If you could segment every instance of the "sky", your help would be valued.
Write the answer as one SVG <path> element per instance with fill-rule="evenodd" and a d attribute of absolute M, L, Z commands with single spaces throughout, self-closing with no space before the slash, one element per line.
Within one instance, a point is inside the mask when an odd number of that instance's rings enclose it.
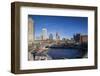
<path fill-rule="evenodd" d="M 47 29 L 48 35 L 49 36 L 52 32 L 54 39 L 57 31 L 58 32 L 60 36 L 60 38 L 72 38 L 74 34 L 78 33 L 85 34 L 87 35 L 88 33 L 88 18 L 86 17 L 75 17 L 71 16 L 73 17 L 69 16 L 54 16 L 40 15 L 30 15 L 27 17 L 31 17 L 33 19 L 34 23 L 33 26 L 34 24 L 35 36 L 36 37 L 40 37 L 42 32 L 42 29 L 45 28 Z"/>

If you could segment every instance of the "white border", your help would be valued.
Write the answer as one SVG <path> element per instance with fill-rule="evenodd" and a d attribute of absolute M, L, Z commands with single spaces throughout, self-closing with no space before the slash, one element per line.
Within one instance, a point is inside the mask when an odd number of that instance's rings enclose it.
<path fill-rule="evenodd" d="M 67 67 L 83 66 L 87 66 L 94 65 L 94 11 L 83 10 L 63 9 L 52 8 L 47 8 L 31 7 L 21 7 L 20 10 L 20 20 L 21 18 L 20 23 L 20 45 L 21 43 L 20 48 L 20 69 L 23 70 L 36 69 L 51 68 Z M 27 29 L 28 25 L 27 27 L 28 21 L 28 14 L 39 15 L 49 15 L 64 16 L 71 16 L 84 17 L 88 17 L 88 59 L 72 59 L 68 60 L 70 59 L 66 60 L 68 59 L 64 60 L 55 60 L 39 61 L 28 61 L 28 45 L 27 41 L 28 43 L 27 35 L 28 27 Z"/>

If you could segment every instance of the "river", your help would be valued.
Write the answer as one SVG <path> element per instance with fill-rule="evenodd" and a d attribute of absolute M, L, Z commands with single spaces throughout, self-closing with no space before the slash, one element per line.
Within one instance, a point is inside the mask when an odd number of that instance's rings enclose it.
<path fill-rule="evenodd" d="M 49 49 L 47 53 L 52 59 L 71 59 L 84 58 L 84 57 L 87 53 L 86 49 L 85 51 L 77 49 Z"/>

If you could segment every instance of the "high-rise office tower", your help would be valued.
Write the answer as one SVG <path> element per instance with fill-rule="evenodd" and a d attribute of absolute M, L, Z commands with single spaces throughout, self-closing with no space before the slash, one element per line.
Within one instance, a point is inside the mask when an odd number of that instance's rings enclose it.
<path fill-rule="evenodd" d="M 49 40 L 53 40 L 53 35 L 52 32 L 49 36 Z"/>
<path fill-rule="evenodd" d="M 56 34 L 56 44 L 59 44 L 60 42 L 60 37 L 57 31 Z"/>
<path fill-rule="evenodd" d="M 47 38 L 47 30 L 48 29 L 44 28 L 42 30 L 42 40 L 46 40 Z"/>
<path fill-rule="evenodd" d="M 34 42 L 34 22 L 32 18 L 30 16 L 28 19 L 28 42 L 29 46 L 33 44 L 32 43 Z"/>
<path fill-rule="evenodd" d="M 60 40 L 60 37 L 57 31 L 56 33 L 56 40 Z"/>

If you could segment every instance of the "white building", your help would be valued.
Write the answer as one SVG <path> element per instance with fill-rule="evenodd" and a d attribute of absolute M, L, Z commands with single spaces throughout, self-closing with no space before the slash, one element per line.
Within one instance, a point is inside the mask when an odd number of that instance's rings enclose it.
<path fill-rule="evenodd" d="M 42 40 L 46 40 L 47 38 L 47 30 L 48 29 L 44 28 L 42 30 Z"/>
<path fill-rule="evenodd" d="M 28 18 L 28 44 L 29 46 L 33 44 L 32 43 L 34 42 L 34 30 L 33 32 L 34 28 L 34 22 L 32 18 Z"/>

